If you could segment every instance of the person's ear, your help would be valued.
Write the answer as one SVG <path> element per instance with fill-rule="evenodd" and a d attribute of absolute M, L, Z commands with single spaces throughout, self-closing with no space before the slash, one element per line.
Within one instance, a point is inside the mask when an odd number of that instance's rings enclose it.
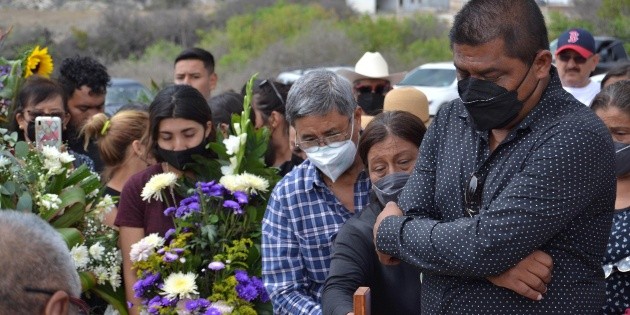
<path fill-rule="evenodd" d="M 19 127 L 19 129 L 26 131 L 26 130 L 28 123 L 26 120 L 26 119 L 23 112 L 19 112 L 15 114 L 15 116 L 16 120 Z"/>
<path fill-rule="evenodd" d="M 592 57 L 592 61 L 591 63 L 592 67 L 591 72 L 593 72 L 598 64 L 600 60 L 600 55 L 596 53 Z"/>
<path fill-rule="evenodd" d="M 276 111 L 272 111 L 268 119 L 268 123 L 271 128 L 272 129 L 274 129 L 281 125 L 283 119 L 282 114 Z"/>
<path fill-rule="evenodd" d="M 67 293 L 63 291 L 56 291 L 47 302 L 44 311 L 44 315 L 64 315 L 68 314 L 69 310 L 70 299 Z"/>
<path fill-rule="evenodd" d="M 364 113 L 364 112 L 361 107 L 357 107 L 355 110 L 354 115 L 355 126 L 360 126 L 361 124 L 361 117 Z"/>
<path fill-rule="evenodd" d="M 217 74 L 216 73 L 212 73 L 210 76 L 210 90 L 213 91 L 215 90 L 217 84 L 218 78 Z"/>
<path fill-rule="evenodd" d="M 146 146 L 142 144 L 140 140 L 134 140 L 131 145 L 133 152 L 138 156 L 144 156 L 146 152 Z"/>
<path fill-rule="evenodd" d="M 70 121 L 71 116 L 70 115 L 69 113 L 65 113 L 64 117 L 62 121 L 63 130 L 66 130 L 67 126 Z"/>
<path fill-rule="evenodd" d="M 532 66 L 534 69 L 536 78 L 540 80 L 548 76 L 549 76 L 549 72 L 552 65 L 552 56 L 550 50 L 543 50 L 538 52 L 533 62 Z"/>
<path fill-rule="evenodd" d="M 205 138 L 209 137 L 212 132 L 214 127 L 212 121 L 208 121 L 206 124 L 206 127 Z"/>

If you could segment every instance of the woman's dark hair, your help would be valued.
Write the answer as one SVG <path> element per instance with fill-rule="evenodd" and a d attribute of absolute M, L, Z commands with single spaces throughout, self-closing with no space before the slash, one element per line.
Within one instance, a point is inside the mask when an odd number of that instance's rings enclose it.
<path fill-rule="evenodd" d="M 228 91 L 215 96 L 211 97 L 208 103 L 211 109 L 213 121 L 213 125 L 216 126 L 222 123 L 226 124 L 230 124 L 231 120 L 232 114 L 241 114 L 243 110 L 243 96 L 240 94 L 232 91 Z"/>
<path fill-rule="evenodd" d="M 51 79 L 50 79 L 35 75 L 26 79 L 25 83 L 21 87 L 16 98 L 16 104 L 11 123 L 9 127 L 11 131 L 17 131 L 18 127 L 17 123 L 16 114 L 23 113 L 24 109 L 30 104 L 37 104 L 61 96 L 64 109 L 66 113 L 68 112 L 67 101 L 67 96 L 62 86 L 57 82 Z"/>
<path fill-rule="evenodd" d="M 258 110 L 262 113 L 263 125 L 266 125 L 269 117 L 273 111 L 280 113 L 284 118 L 285 114 L 286 106 L 285 106 L 289 89 L 287 85 L 269 79 L 261 81 L 258 92 L 254 93 L 259 96 L 256 99 L 257 101 L 255 105 Z M 256 124 L 256 118 L 253 110 L 250 117 L 253 123 Z M 288 123 L 286 127 L 288 133 Z"/>
<path fill-rule="evenodd" d="M 626 77 L 630 79 L 630 63 L 626 63 L 616 67 L 609 70 L 603 78 L 601 82 L 601 88 L 603 89 L 605 84 L 609 79 L 619 77 Z"/>
<path fill-rule="evenodd" d="M 368 153 L 372 146 L 383 141 L 390 135 L 397 137 L 415 144 L 419 147 L 426 132 L 426 128 L 420 118 L 406 111 L 388 111 L 379 114 L 374 117 L 366 127 L 361 134 L 358 147 L 358 152 L 364 164 L 368 166 Z"/>
<path fill-rule="evenodd" d="M 160 90 L 149 107 L 149 143 L 153 154 L 159 162 L 163 162 L 157 152 L 157 140 L 159 132 L 159 127 L 161 120 L 169 118 L 179 118 L 194 121 L 200 124 L 206 128 L 208 121 L 212 121 L 212 116 L 211 111 L 204 96 L 194 87 L 187 85 L 173 85 Z M 214 139 L 215 131 L 214 127 L 208 138 Z"/>
<path fill-rule="evenodd" d="M 594 112 L 600 109 L 606 109 L 610 107 L 615 107 L 619 109 L 627 115 L 630 115 L 630 80 L 625 80 L 623 81 L 615 82 L 602 90 L 596 95 L 591 103 L 591 108 Z"/>

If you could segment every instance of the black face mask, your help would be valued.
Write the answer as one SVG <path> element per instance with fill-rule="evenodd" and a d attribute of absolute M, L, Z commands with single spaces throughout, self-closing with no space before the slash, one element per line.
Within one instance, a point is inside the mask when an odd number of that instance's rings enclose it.
<path fill-rule="evenodd" d="M 461 99 L 473 122 L 476 130 L 483 131 L 501 128 L 506 126 L 517 117 L 523 106 L 523 101 L 527 100 L 533 93 L 535 89 L 522 101 L 519 100 L 517 92 L 530 70 L 531 66 L 515 90 L 510 91 L 492 82 L 469 77 L 463 79 L 458 82 L 458 91 Z"/>
<path fill-rule="evenodd" d="M 398 197 L 406 183 L 410 175 L 406 173 L 399 173 L 393 173 L 385 176 L 380 179 L 372 184 L 373 191 L 380 202 L 383 207 L 390 201 L 398 202 Z"/>
<path fill-rule="evenodd" d="M 182 171 L 184 170 L 186 165 L 194 162 L 193 155 L 202 155 L 207 156 L 210 151 L 205 148 L 208 143 L 208 139 L 204 138 L 200 144 L 192 148 L 187 149 L 178 151 L 168 150 L 163 149 L 158 146 L 157 151 L 158 155 L 166 162 L 170 165 L 179 170 Z"/>
<path fill-rule="evenodd" d="M 29 141 L 34 142 L 36 141 L 35 122 L 34 119 L 33 121 L 28 122 L 27 129 L 27 136 L 29 140 Z"/>
<path fill-rule="evenodd" d="M 368 92 L 370 93 L 360 93 L 358 96 L 358 104 L 363 110 L 366 115 L 375 116 L 383 111 L 384 98 L 383 94 L 374 93 Z"/>
<path fill-rule="evenodd" d="M 614 144 L 615 151 L 616 173 L 616 177 L 622 177 L 626 175 L 630 174 L 630 144 L 627 144 L 615 141 Z"/>

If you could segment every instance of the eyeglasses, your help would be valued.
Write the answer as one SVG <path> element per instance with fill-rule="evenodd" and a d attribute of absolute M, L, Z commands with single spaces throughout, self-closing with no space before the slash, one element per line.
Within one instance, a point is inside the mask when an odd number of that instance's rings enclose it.
<path fill-rule="evenodd" d="M 583 64 L 589 59 L 579 55 L 574 55 L 566 53 L 567 54 L 565 54 L 562 53 L 557 56 L 559 60 L 564 61 L 562 62 L 567 62 L 573 59 L 576 64 Z"/>
<path fill-rule="evenodd" d="M 356 85 L 354 88 L 357 92 L 361 94 L 369 93 L 384 94 L 382 93 L 389 91 L 391 88 L 391 86 L 388 82 L 387 84 L 365 85 Z"/>
<path fill-rule="evenodd" d="M 478 209 L 481 203 L 482 191 L 482 186 L 483 184 L 475 174 L 473 173 L 471 177 L 465 192 L 464 199 L 465 197 L 465 206 L 467 214 L 471 217 L 478 213 Z"/>
<path fill-rule="evenodd" d="M 80 315 L 89 315 L 90 313 L 90 308 L 86 302 L 78 298 L 70 296 L 69 299 L 71 304 L 73 304 L 78 310 Z M 56 293 L 56 292 L 57 291 L 44 289 L 28 287 L 25 287 L 22 289 L 26 292 L 31 293 L 35 293 L 46 294 L 51 296 Z"/>
<path fill-rule="evenodd" d="M 279 91 L 274 84 L 272 80 L 271 80 L 265 79 L 267 80 L 263 80 L 259 85 L 260 88 L 265 87 L 263 86 L 269 84 L 275 93 L 275 94 L 280 101 L 282 105 L 286 105 L 285 104 L 284 100 Z"/>
<path fill-rule="evenodd" d="M 26 111 L 33 120 L 34 121 L 36 117 L 47 116 L 58 117 L 62 119 L 65 118 L 66 114 L 65 112 L 55 112 L 47 113 L 39 111 L 34 111 L 26 110 Z"/>
<path fill-rule="evenodd" d="M 300 142 L 296 141 L 296 147 L 308 153 L 313 153 L 318 151 L 321 146 L 326 146 L 332 148 L 337 148 L 342 146 L 344 141 L 348 140 L 348 136 L 352 134 L 354 124 L 354 120 L 350 118 L 350 132 L 346 127 L 346 132 L 342 132 L 326 137 L 303 141 Z"/>

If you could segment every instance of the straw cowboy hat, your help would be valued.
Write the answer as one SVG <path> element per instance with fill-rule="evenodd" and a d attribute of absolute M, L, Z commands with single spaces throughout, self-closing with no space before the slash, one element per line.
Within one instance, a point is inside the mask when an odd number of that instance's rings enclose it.
<path fill-rule="evenodd" d="M 426 126 L 430 120 L 428 105 L 428 100 L 425 94 L 416 88 L 410 87 L 402 87 L 389 91 L 385 96 L 383 110 L 384 112 L 389 111 L 397 110 L 410 112 L 421 119 Z M 364 129 L 374 116 L 363 115 L 361 118 L 361 124 Z"/>
<path fill-rule="evenodd" d="M 365 79 L 382 79 L 390 81 L 390 85 L 394 85 L 403 79 L 406 73 L 407 72 L 402 72 L 390 74 L 388 68 L 388 64 L 379 52 L 366 52 L 358 61 L 355 66 L 355 70 L 340 69 L 336 72 L 347 79 L 352 83 L 358 80 Z"/>

